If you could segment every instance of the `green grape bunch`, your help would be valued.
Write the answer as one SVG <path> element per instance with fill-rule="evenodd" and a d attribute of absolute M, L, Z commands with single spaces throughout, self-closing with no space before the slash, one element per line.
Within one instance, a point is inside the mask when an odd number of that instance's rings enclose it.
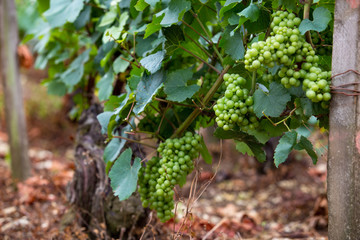
<path fill-rule="evenodd" d="M 141 198 L 144 207 L 149 207 L 157 212 L 158 217 L 163 223 L 174 217 L 174 213 L 172 211 L 174 208 L 174 192 L 173 188 L 184 178 L 194 170 L 194 164 L 193 160 L 198 156 L 201 147 L 200 142 L 201 138 L 200 135 L 188 132 L 181 138 L 168 139 L 164 142 L 159 144 L 159 146 L 157 150 L 162 158 L 154 157 L 147 162 L 146 168 L 142 168 L 139 172 L 139 191 Z"/>
<path fill-rule="evenodd" d="M 277 11 L 272 14 L 273 19 L 270 26 L 271 28 L 270 36 L 266 40 L 253 43 L 247 51 L 245 55 L 245 68 L 251 71 L 256 71 L 261 68 L 265 69 L 274 67 L 276 65 L 281 67 L 275 76 L 266 73 L 261 77 L 265 82 L 278 81 L 286 88 L 297 87 L 301 86 L 310 100 L 314 102 L 321 102 L 322 108 L 327 108 L 331 96 L 330 92 L 331 76 L 331 72 L 323 71 L 318 65 L 320 58 L 316 54 L 310 43 L 306 42 L 305 36 L 300 34 L 298 27 L 300 25 L 301 19 L 295 16 L 295 14 L 284 11 Z"/>
<path fill-rule="evenodd" d="M 253 106 L 254 102 L 253 97 L 249 95 L 249 90 L 244 87 L 246 83 L 246 79 L 242 78 L 237 74 L 224 74 L 224 80 L 226 87 L 224 97 L 218 99 L 214 109 L 216 116 L 216 121 L 219 127 L 223 128 L 224 130 L 228 130 L 232 129 L 237 126 L 244 131 L 257 128 L 259 124 L 257 117 L 255 116 Z"/>

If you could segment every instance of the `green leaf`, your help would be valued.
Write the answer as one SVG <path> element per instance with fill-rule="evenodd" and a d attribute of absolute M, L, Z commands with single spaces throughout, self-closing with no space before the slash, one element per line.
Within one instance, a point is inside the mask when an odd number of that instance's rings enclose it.
<path fill-rule="evenodd" d="M 241 17 L 244 17 L 252 22 L 256 21 L 259 17 L 260 10 L 257 4 L 250 4 L 250 5 L 239 13 L 237 14 Z"/>
<path fill-rule="evenodd" d="M 212 157 L 205 143 L 203 138 L 201 138 L 200 143 L 201 144 L 200 153 L 205 162 L 205 163 L 210 164 L 212 164 Z"/>
<path fill-rule="evenodd" d="M 320 32 L 326 29 L 332 17 L 330 11 L 324 7 L 319 7 L 314 10 L 313 15 L 313 21 L 306 19 L 302 20 L 301 25 L 300 23 L 299 29 L 301 34 L 305 34 L 307 31 L 312 30 L 319 32 Z"/>
<path fill-rule="evenodd" d="M 140 63 L 143 67 L 153 74 L 158 71 L 161 67 L 161 64 L 163 60 L 165 55 L 165 51 L 158 51 L 157 53 L 149 55 L 141 60 Z"/>
<path fill-rule="evenodd" d="M 126 142 L 126 140 L 124 139 L 117 138 L 113 138 L 107 145 L 104 151 L 103 157 L 106 165 L 108 162 L 112 162 L 117 158 L 120 153 Z M 122 128 L 121 133 L 120 135 L 123 137 L 128 137 L 128 134 L 124 133 L 131 130 L 131 126 L 129 125 L 125 126 L 127 127 Z"/>
<path fill-rule="evenodd" d="M 129 62 L 122 59 L 123 58 L 125 57 L 121 56 L 118 56 L 113 63 L 113 69 L 115 74 L 121 73 L 126 71 L 127 67 L 128 68 L 130 64 Z"/>
<path fill-rule="evenodd" d="M 90 49 L 89 49 L 85 51 L 80 55 L 72 62 L 67 70 L 60 75 L 61 80 L 67 85 L 69 86 L 73 86 L 80 82 L 84 73 L 84 65 L 89 59 L 89 57 Z"/>
<path fill-rule="evenodd" d="M 148 37 L 154 33 L 159 31 L 162 27 L 160 24 L 164 16 L 164 14 L 163 14 L 160 16 L 153 15 L 153 18 L 151 23 L 147 25 L 145 32 L 144 38 L 146 38 Z"/>
<path fill-rule="evenodd" d="M 161 25 L 164 26 L 169 26 L 180 21 L 185 13 L 186 11 L 190 10 L 191 6 L 191 4 L 189 1 L 185 0 L 171 0 L 168 6 L 169 7 L 164 10 L 165 15 L 161 22 Z"/>
<path fill-rule="evenodd" d="M 103 35 L 103 43 L 110 41 L 118 40 L 119 39 L 121 34 L 124 29 L 124 27 L 129 17 L 129 16 L 128 12 L 124 12 L 120 15 L 119 24 L 118 26 L 113 26 L 105 30 L 104 34 Z M 126 31 L 125 33 L 124 32 L 121 39 L 125 39 L 127 35 Z M 120 43 L 118 42 L 122 40 L 120 40 L 116 42 Z"/>
<path fill-rule="evenodd" d="M 320 67 L 321 67 L 323 71 L 331 71 L 332 57 L 330 56 L 326 56 L 328 55 L 322 56 L 320 54 L 319 58 L 319 62 L 318 63 Z"/>
<path fill-rule="evenodd" d="M 313 162 L 314 166 L 317 163 L 318 157 L 315 151 L 314 151 L 312 143 L 305 137 L 301 135 L 299 143 L 296 145 L 295 145 L 294 149 L 299 150 L 305 150 L 311 158 Z"/>
<path fill-rule="evenodd" d="M 260 89 L 256 90 L 254 94 L 254 112 L 258 118 L 264 117 L 263 113 L 270 117 L 279 117 L 286 107 L 287 102 L 291 100 L 291 97 L 288 91 L 280 84 L 273 82 L 270 85 L 268 94 L 264 92 Z"/>
<path fill-rule="evenodd" d="M 204 52 L 204 51 L 199 48 L 195 43 L 189 41 L 185 41 L 180 45 L 189 51 L 193 53 L 201 58 L 205 60 L 209 58 L 208 57 Z M 186 52 L 184 52 L 183 55 L 184 57 L 189 56 L 194 56 Z"/>
<path fill-rule="evenodd" d="M 149 6 L 148 2 L 147 4 L 145 0 L 138 0 L 135 6 L 135 9 L 140 12 L 144 11 L 144 9 L 148 6 Z"/>
<path fill-rule="evenodd" d="M 145 0 L 145 2 L 149 4 L 151 7 L 155 7 L 158 2 L 162 2 L 159 0 Z"/>
<path fill-rule="evenodd" d="M 244 25 L 249 34 L 250 33 L 255 34 L 253 33 L 265 32 L 268 28 L 271 21 L 271 16 L 269 12 L 267 10 L 261 9 L 259 13 L 259 16 L 262 16 L 257 19 L 257 20 L 253 22 L 249 21 L 245 21 Z M 243 18 L 245 17 L 240 17 Z"/>
<path fill-rule="evenodd" d="M 255 157 L 259 160 L 257 161 L 263 162 L 266 160 L 266 156 L 263 150 L 262 150 L 260 145 L 257 147 L 252 146 L 252 149 L 247 143 L 243 142 L 240 142 L 236 141 L 236 147 L 237 151 L 238 151 L 243 154 L 247 154 L 248 156 Z"/>
<path fill-rule="evenodd" d="M 159 71 L 154 74 L 150 75 L 144 74 L 144 75 L 141 79 L 137 87 L 136 100 L 136 104 L 133 110 L 135 114 L 138 114 L 145 110 L 146 105 L 152 101 L 152 98 L 158 91 L 163 85 L 164 79 L 164 73 L 160 71 Z"/>
<path fill-rule="evenodd" d="M 100 101 L 102 101 L 107 100 L 110 96 L 112 92 L 113 88 L 113 82 L 115 79 L 114 73 L 113 72 L 111 68 L 100 80 L 97 84 L 96 86 L 99 90 L 98 95 Z"/>
<path fill-rule="evenodd" d="M 180 177 L 179 182 L 179 186 L 182 187 L 185 185 L 187 179 L 187 175 L 185 174 L 184 174 Z"/>
<path fill-rule="evenodd" d="M 97 119 L 100 124 L 102 129 L 101 130 L 101 131 L 104 135 L 107 131 L 107 130 L 111 117 L 115 114 L 111 111 L 107 111 L 102 113 L 101 112 L 98 116 L 97 114 Z"/>
<path fill-rule="evenodd" d="M 233 139 L 246 144 L 250 149 L 253 154 L 259 162 L 263 162 L 266 160 L 266 156 L 264 151 L 262 150 L 263 144 L 259 143 L 255 137 L 247 134 L 243 132 L 235 131 L 229 130 L 231 131 L 226 131 L 221 128 L 217 128 L 214 133 L 214 136 L 219 138 L 222 139 Z M 243 149 L 239 148 L 243 151 L 245 150 Z"/>
<path fill-rule="evenodd" d="M 238 60 L 243 58 L 245 50 L 241 34 L 239 30 L 234 33 L 232 37 L 229 33 L 233 30 L 229 27 L 227 27 L 224 33 L 219 45 L 223 48 L 224 48 L 226 53 L 230 55 L 234 60 Z"/>
<path fill-rule="evenodd" d="M 166 52 L 169 56 L 174 50 L 176 50 L 179 46 L 185 39 L 184 33 L 183 32 L 180 26 L 177 25 L 173 25 L 173 26 L 166 28 L 163 29 L 163 32 L 166 39 L 165 46 Z"/>
<path fill-rule="evenodd" d="M 191 98 L 199 89 L 201 87 L 196 84 L 188 85 L 188 81 L 192 78 L 193 73 L 192 73 L 191 69 L 183 69 L 185 70 L 180 69 L 172 72 L 167 76 L 165 83 L 164 91 L 167 95 L 167 99 L 171 101 L 181 102 L 187 99 L 187 98 Z"/>
<path fill-rule="evenodd" d="M 106 12 L 102 18 L 100 23 L 99 26 L 100 27 L 106 26 L 112 24 L 115 20 L 117 16 L 117 9 L 114 7 L 109 10 L 111 11 Z"/>
<path fill-rule="evenodd" d="M 50 7 L 45 13 L 44 11 L 44 15 L 47 20 L 52 28 L 58 27 L 63 25 L 67 22 L 74 22 L 77 18 L 84 5 L 84 1 L 80 0 L 51 0 L 50 3 Z"/>
<path fill-rule="evenodd" d="M 113 190 L 115 196 L 119 197 L 120 201 L 124 200 L 130 197 L 135 190 L 136 190 L 138 178 L 138 173 L 141 167 L 140 158 L 136 157 L 132 166 L 131 165 L 132 152 L 130 148 L 129 148 L 124 151 L 116 161 L 111 169 L 109 173 L 109 177 L 111 180 L 111 186 Z"/>
<path fill-rule="evenodd" d="M 274 160 L 276 167 L 278 167 L 281 163 L 285 162 L 292 149 L 293 149 L 296 143 L 297 137 L 297 132 L 295 131 L 289 131 L 291 132 L 286 132 L 281 138 L 279 141 L 279 143 L 275 149 Z"/>
<path fill-rule="evenodd" d="M 273 2 L 272 0 L 272 5 L 273 9 L 278 9 L 276 8 L 282 7 L 284 9 L 290 10 L 296 12 L 297 10 L 297 4 L 298 0 L 274 0 Z"/>
<path fill-rule="evenodd" d="M 60 96 L 64 96 L 66 93 L 67 92 L 66 85 L 58 79 L 56 79 L 51 81 L 45 86 L 47 86 L 47 90 L 48 94 Z"/>
<path fill-rule="evenodd" d="M 242 2 L 242 0 L 227 0 L 224 5 L 220 10 L 219 12 L 219 16 L 221 19 L 224 15 L 224 13 L 234 8 L 238 3 Z"/>
<path fill-rule="evenodd" d="M 85 27 L 85 26 L 90 20 L 91 13 L 92 7 L 88 5 L 87 7 L 86 5 L 80 13 L 76 20 L 74 21 L 74 25 L 77 30 L 81 29 L 81 28 Z"/>

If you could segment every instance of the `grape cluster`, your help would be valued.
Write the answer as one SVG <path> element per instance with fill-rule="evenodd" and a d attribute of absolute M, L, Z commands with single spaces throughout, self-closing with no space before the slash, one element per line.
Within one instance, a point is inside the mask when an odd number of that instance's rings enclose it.
<path fill-rule="evenodd" d="M 207 72 L 203 78 L 198 80 L 198 85 L 201 86 L 201 92 L 205 94 L 209 91 L 216 81 L 218 77 L 218 75 L 216 72 L 212 72 L 212 73 Z M 226 85 L 222 84 L 221 85 L 213 96 L 215 98 L 219 98 L 223 93 L 226 89 Z"/>
<path fill-rule="evenodd" d="M 321 102 L 321 106 L 324 108 L 328 108 L 328 102 L 331 98 L 330 89 L 330 84 L 331 72 L 322 71 L 321 68 L 312 66 L 306 74 L 305 78 L 303 82 L 303 89 L 306 93 L 307 97 L 314 102 Z"/>
<path fill-rule="evenodd" d="M 262 67 L 273 68 L 275 65 L 282 66 L 275 76 L 266 73 L 261 77 L 265 82 L 278 81 L 286 88 L 297 87 L 302 86 L 308 98 L 314 102 L 322 102 L 321 105 L 326 108 L 331 97 L 330 92 L 330 81 L 331 73 L 324 71 L 318 67 L 319 58 L 310 44 L 306 42 L 305 37 L 301 35 L 298 27 L 301 21 L 295 14 L 284 11 L 278 11 L 272 14 L 273 20 L 271 26 L 270 37 L 264 41 L 254 42 L 245 54 L 245 68 L 251 71 L 256 71 Z"/>
<path fill-rule="evenodd" d="M 293 13 L 289 13 L 284 11 L 278 11 L 273 14 L 273 20 L 271 24 L 272 31 L 266 41 L 261 41 L 253 43 L 247 51 L 245 55 L 245 68 L 250 71 L 254 71 L 258 69 L 263 65 L 269 67 L 274 67 L 276 62 L 278 65 L 282 64 L 286 66 L 292 65 L 292 60 L 291 56 L 296 56 L 298 55 L 297 51 L 303 46 L 304 40 L 300 33 L 299 29 L 297 28 L 301 22 L 300 18 L 296 17 Z"/>
<path fill-rule="evenodd" d="M 142 168 L 139 173 L 139 191 L 141 198 L 144 207 L 149 207 L 157 212 L 157 215 L 162 222 L 165 222 L 173 217 L 174 199 L 174 186 L 179 183 L 181 179 L 193 171 L 194 167 L 193 159 L 197 158 L 200 147 L 200 136 L 196 134 L 193 135 L 191 132 L 187 132 L 182 138 L 174 139 L 168 139 L 164 142 L 160 144 L 157 150 L 163 158 L 154 157 L 148 161 L 145 169 Z"/>
<path fill-rule="evenodd" d="M 250 129 L 254 129 L 259 126 L 258 120 L 254 113 L 253 108 L 254 101 L 252 96 L 249 96 L 249 90 L 244 87 L 246 80 L 237 74 L 224 74 L 224 80 L 226 87 L 224 97 L 218 99 L 214 109 L 216 116 L 216 121 L 219 127 L 221 127 L 225 130 L 229 130 L 235 127 L 236 125 L 239 126 L 242 131 L 246 131 Z"/>

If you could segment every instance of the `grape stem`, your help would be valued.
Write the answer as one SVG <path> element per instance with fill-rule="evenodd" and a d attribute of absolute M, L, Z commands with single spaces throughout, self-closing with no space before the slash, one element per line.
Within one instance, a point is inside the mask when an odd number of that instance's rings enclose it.
<path fill-rule="evenodd" d="M 305 2 L 304 8 L 303 19 L 309 19 L 310 11 L 311 6 L 313 2 L 313 0 L 309 0 Z M 312 42 L 310 31 L 307 31 L 305 35 L 306 37 L 306 41 L 311 44 L 312 48 L 314 48 L 314 46 Z"/>
<path fill-rule="evenodd" d="M 196 58 L 207 65 L 219 74 L 222 73 L 212 65 L 203 59 L 198 56 L 192 52 L 183 47 L 184 46 L 179 45 L 179 49 L 180 48 Z"/>
<path fill-rule="evenodd" d="M 250 95 L 254 95 L 253 94 L 255 90 L 256 84 L 256 71 L 254 71 L 252 75 L 252 85 L 250 93 Z"/>
<path fill-rule="evenodd" d="M 185 31 L 184 33 L 187 38 L 188 38 L 198 47 L 210 58 L 213 56 L 204 48 L 196 41 L 193 39 L 187 34 L 186 33 Z"/>
<path fill-rule="evenodd" d="M 212 38 L 207 30 L 203 24 L 198 17 L 198 16 L 194 11 L 190 10 L 191 14 L 192 13 L 194 17 L 197 21 L 202 29 L 205 33 L 206 35 L 209 39 L 210 45 L 212 45 L 215 52 L 221 62 L 222 63 L 223 63 L 223 59 L 216 46 L 212 41 Z"/>
<path fill-rule="evenodd" d="M 113 138 L 117 138 L 124 139 L 124 140 L 140 144 L 146 146 L 147 146 L 151 148 L 157 149 L 157 147 L 143 142 L 136 140 L 128 138 L 121 136 L 113 136 Z"/>
<path fill-rule="evenodd" d="M 219 76 L 214 84 L 208 92 L 204 98 L 203 103 L 205 105 L 210 101 L 217 90 L 221 85 L 223 81 L 223 77 L 226 72 L 230 69 L 230 65 L 227 65 L 221 72 Z M 171 138 L 173 138 L 179 135 L 188 128 L 191 124 L 201 112 L 203 110 L 199 108 L 196 108 L 187 118 L 172 135 Z"/>

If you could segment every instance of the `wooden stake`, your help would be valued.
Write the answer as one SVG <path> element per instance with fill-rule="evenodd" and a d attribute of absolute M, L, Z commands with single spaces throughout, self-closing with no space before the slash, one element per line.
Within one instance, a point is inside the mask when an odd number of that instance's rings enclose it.
<path fill-rule="evenodd" d="M 328 179 L 329 223 L 328 230 L 329 240 L 348 240 L 359 239 L 360 235 L 360 105 L 359 96 L 349 96 L 334 93 L 332 98 L 330 112 L 330 126 L 328 160 Z M 336 1 L 335 12 L 333 43 L 332 74 L 336 75 L 349 69 L 360 70 L 360 8 L 352 9 L 346 1 Z M 341 85 L 360 81 L 360 77 L 354 73 L 343 74 L 333 78 L 332 83 L 335 87 Z M 358 84 L 351 87 L 352 89 L 359 90 Z"/>
<path fill-rule="evenodd" d="M 23 107 L 23 101 L 20 81 L 19 68 L 17 56 L 17 46 L 19 41 L 18 36 L 18 31 L 15 5 L 14 0 L 0 0 L 0 76 L 3 87 L 5 102 L 5 110 L 7 130 L 9 137 L 12 177 L 18 180 L 24 180 L 30 176 L 30 162 L 28 156 L 28 144 L 26 126 Z"/>

